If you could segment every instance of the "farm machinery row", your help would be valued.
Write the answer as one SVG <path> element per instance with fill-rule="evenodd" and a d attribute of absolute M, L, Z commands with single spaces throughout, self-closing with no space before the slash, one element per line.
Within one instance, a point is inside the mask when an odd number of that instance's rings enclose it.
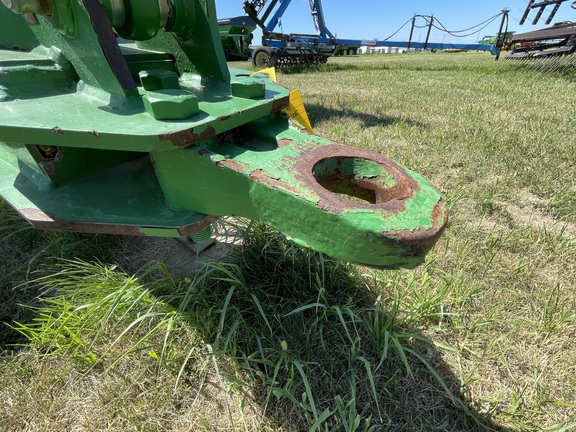
<path fill-rule="evenodd" d="M 344 39 L 335 37 L 326 24 L 321 0 L 309 0 L 310 11 L 317 34 L 284 33 L 275 31 L 292 0 L 244 0 L 244 9 L 246 16 L 220 20 L 221 36 L 225 50 L 231 58 L 246 58 L 251 57 L 253 65 L 258 67 L 318 64 L 326 63 L 330 56 L 356 54 L 361 46 L 373 48 L 395 47 L 401 49 L 424 49 L 437 50 L 441 49 L 487 51 L 498 54 L 502 45 L 503 36 L 499 36 L 495 42 L 490 44 L 461 44 L 433 43 L 429 41 L 430 31 L 435 22 L 433 17 L 427 20 L 428 34 L 424 42 L 414 42 L 411 36 L 408 41 L 374 40 Z M 252 33 L 258 26 L 262 32 L 262 44 L 251 49 L 247 48 L 252 41 Z M 231 22 L 246 22 L 245 27 L 236 27 L 236 31 L 231 31 Z M 507 9 L 502 14 L 502 23 L 507 17 Z M 414 29 L 414 18 L 412 24 Z"/>
<path fill-rule="evenodd" d="M 432 28 L 448 31 L 435 25 L 435 16 L 413 15 L 409 41 L 375 40 L 360 40 L 336 38 L 326 26 L 321 0 L 309 0 L 310 12 L 313 19 L 317 34 L 280 33 L 275 31 L 283 15 L 291 3 L 291 0 L 244 0 L 245 16 L 220 21 L 221 35 L 225 51 L 230 58 L 241 59 L 252 59 L 252 64 L 258 67 L 275 66 L 305 65 L 316 63 L 325 63 L 331 55 L 356 54 L 361 46 L 372 48 L 393 47 L 407 51 L 413 49 L 472 51 L 489 51 L 499 59 L 501 51 L 511 51 L 505 59 L 520 60 L 522 64 L 551 68 L 574 64 L 572 55 L 576 49 L 576 24 L 571 22 L 560 22 L 544 29 L 518 34 L 508 30 L 509 9 L 502 9 L 499 31 L 494 35 L 485 37 L 476 44 L 455 44 L 431 43 L 429 39 Z M 550 25 L 563 3 L 571 1 L 571 7 L 576 10 L 576 0 L 529 0 L 519 24 L 523 25 L 534 11 L 533 25 L 537 24 L 544 18 L 546 25 Z M 425 20 L 425 27 L 429 28 L 424 42 L 414 42 L 412 37 L 418 16 Z M 258 26 L 262 32 L 262 44 L 250 47 L 253 32 Z"/>

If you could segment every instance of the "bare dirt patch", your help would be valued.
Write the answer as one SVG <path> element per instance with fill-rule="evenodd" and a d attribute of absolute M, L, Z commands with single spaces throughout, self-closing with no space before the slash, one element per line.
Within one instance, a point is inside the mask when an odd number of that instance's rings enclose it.
<path fill-rule="evenodd" d="M 515 204 L 508 203 L 503 207 L 506 211 L 515 222 L 522 226 L 530 226 L 539 229 L 545 229 L 562 236 L 576 238 L 576 224 L 569 222 L 557 220 L 551 216 L 546 214 L 542 209 L 550 204 L 549 200 L 539 197 L 524 189 L 519 191 L 518 200 Z"/>
<path fill-rule="evenodd" d="M 229 227 L 226 221 L 213 224 L 212 244 L 202 250 L 197 251 L 194 243 L 186 238 L 168 238 L 133 236 L 127 238 L 117 257 L 119 263 L 126 271 L 135 272 L 149 263 L 162 262 L 171 273 L 177 277 L 187 277 L 192 275 L 202 268 L 206 263 L 221 262 L 229 262 L 234 248 L 239 247 L 242 243 L 242 237 L 237 227 Z"/>

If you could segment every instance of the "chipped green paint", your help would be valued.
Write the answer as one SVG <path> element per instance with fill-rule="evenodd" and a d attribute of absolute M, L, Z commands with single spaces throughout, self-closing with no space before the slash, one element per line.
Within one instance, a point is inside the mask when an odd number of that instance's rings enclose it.
<path fill-rule="evenodd" d="M 273 147 L 270 142 L 252 137 L 247 146 L 228 137 L 174 152 L 155 152 L 151 154 L 158 178 L 170 207 L 181 210 L 194 209 L 206 213 L 219 215 L 234 214 L 266 222 L 293 238 L 297 242 L 339 258 L 376 267 L 413 267 L 422 262 L 425 254 L 441 232 L 446 222 L 445 203 L 440 193 L 416 173 L 394 166 L 389 170 L 385 159 L 375 154 L 324 141 L 315 143 L 315 138 L 288 127 L 286 119 L 278 119 L 268 128 L 262 124 L 257 125 L 262 136 L 272 137 L 279 121 L 287 125 L 274 140 L 285 144 L 281 147 Z M 351 193 L 343 189 L 338 194 L 317 179 L 318 173 L 313 167 L 299 162 L 302 156 L 314 151 L 321 152 L 326 148 L 329 153 L 342 152 L 336 158 L 342 162 L 330 164 L 332 171 L 343 177 L 349 176 L 354 171 L 358 183 L 354 186 L 361 193 Z M 394 190 L 404 179 L 398 172 L 406 173 L 413 181 L 408 190 L 395 194 Z M 374 196 L 386 197 L 387 201 L 359 199 L 362 191 L 374 192 L 368 188 L 375 188 Z M 381 176 L 381 182 L 362 184 L 361 178 L 371 181 Z"/>
<path fill-rule="evenodd" d="M 213 0 L 178 0 L 166 3 L 155 0 L 52 0 L 50 14 L 40 10 L 32 30 L 23 24 L 22 17 L 2 7 L 0 17 L 6 28 L 22 35 L 20 50 L 42 45 L 31 52 L 10 51 L 14 38 L 0 35 L 0 119 L 0 194 L 37 228 L 47 229 L 173 237 L 203 233 L 219 215 L 240 215 L 269 224 L 305 246 L 351 262 L 383 268 L 416 266 L 441 234 L 447 220 L 446 205 L 440 193 L 416 173 L 403 168 L 380 155 L 311 135 L 290 123 L 281 112 L 288 106 L 289 92 L 263 76 L 251 77 L 249 72 L 227 68 L 220 42 Z M 136 40 L 118 44 L 114 33 Z"/>

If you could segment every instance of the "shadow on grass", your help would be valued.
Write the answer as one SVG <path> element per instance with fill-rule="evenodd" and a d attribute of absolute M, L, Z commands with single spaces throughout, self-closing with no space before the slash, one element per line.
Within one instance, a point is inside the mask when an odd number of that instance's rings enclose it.
<path fill-rule="evenodd" d="M 306 104 L 306 108 L 309 117 L 312 124 L 317 125 L 327 121 L 331 122 L 353 118 L 361 122 L 364 127 L 374 127 L 378 126 L 387 127 L 392 125 L 401 123 L 407 126 L 423 129 L 429 127 L 424 123 L 412 120 L 408 118 L 382 115 L 378 115 L 368 114 L 364 112 L 347 109 L 333 108 L 328 108 L 324 105 L 314 104 Z"/>
<path fill-rule="evenodd" d="M 58 259 L 100 259 L 106 261 L 111 260 L 113 251 L 117 248 L 119 241 L 117 236 L 46 232 L 35 229 L 23 219 L 5 203 L 0 200 L 0 279 L 0 352 L 16 344 L 24 342 L 23 336 L 10 327 L 17 322 L 29 322 L 36 315 L 29 309 L 21 305 L 33 305 L 37 303 L 38 291 L 31 289 L 25 289 L 26 281 L 30 278 L 32 273 L 40 268 L 53 266 Z"/>
<path fill-rule="evenodd" d="M 357 63 L 326 63 L 328 64 L 316 65 L 316 64 L 304 66 L 281 67 L 281 73 L 286 75 L 324 72 L 325 73 L 347 71 L 352 71 L 373 69 L 373 67 L 361 65 Z M 378 69 L 385 69 L 386 65 L 378 65 Z"/>
<path fill-rule="evenodd" d="M 191 280 L 157 279 L 149 272 L 139 279 L 134 279 L 110 270 L 104 266 L 83 262 L 58 269 L 52 285 L 47 280 L 47 287 L 71 298 L 80 290 L 80 299 L 94 289 L 113 306 L 100 308 L 110 325 L 112 312 L 125 318 L 130 310 L 146 329 L 153 327 L 140 320 L 149 312 L 157 320 L 157 312 L 174 310 L 167 315 L 176 320 L 167 327 L 191 330 L 200 335 L 214 361 L 232 365 L 227 374 L 216 371 L 231 389 L 248 389 L 250 403 L 260 407 L 270 423 L 290 430 L 319 430 L 470 431 L 503 430 L 475 410 L 473 403 L 460 395 L 460 382 L 443 361 L 436 347 L 417 330 L 405 325 L 392 287 L 383 288 L 380 281 L 371 281 L 358 273 L 358 268 L 322 256 L 296 246 L 262 225 L 252 229 L 235 264 L 217 264 L 208 267 Z M 103 317 L 93 309 L 86 316 L 66 317 L 66 322 L 74 337 L 68 342 L 73 345 L 76 339 L 90 339 L 83 332 L 94 332 Z M 197 373 L 181 345 L 173 352 L 182 357 L 176 366 L 162 365 L 183 379 L 190 391 L 202 391 L 193 378 Z M 159 341 L 159 352 L 172 352 L 171 344 L 182 343 L 177 336 L 168 333 L 155 335 Z M 147 351 L 155 346 L 149 339 L 126 333 L 128 340 L 138 340 Z M 83 358 L 82 349 L 97 351 L 97 346 L 81 346 L 72 349 L 78 358 Z M 15 296 L 8 299 L 8 310 L 15 309 L 22 299 Z M 70 304 L 66 314 L 84 313 L 80 305 Z M 143 351 L 137 343 L 130 350 L 132 356 Z M 31 322 L 36 318 L 32 312 L 24 317 Z M 78 329 L 71 328 L 74 322 L 80 323 Z M 63 339 L 58 337 L 59 345 L 65 345 Z M 122 400 L 128 406 L 135 401 Z"/>
<path fill-rule="evenodd" d="M 293 430 L 306 430 L 316 424 L 319 430 L 471 431 L 504 430 L 477 411 L 468 400 L 460 395 L 460 381 L 443 361 L 435 346 L 417 331 L 403 325 L 398 303 L 393 294 L 384 292 L 377 282 L 370 283 L 353 267 L 295 246 L 263 227 L 249 237 L 235 265 L 215 267 L 208 288 L 215 296 L 200 295 L 186 307 L 186 315 L 194 318 L 190 323 L 218 355 L 229 358 L 253 379 L 252 385 L 259 389 L 257 401 L 274 424 L 292 424 Z M 294 407 L 299 411 L 299 424 L 294 424 Z"/>

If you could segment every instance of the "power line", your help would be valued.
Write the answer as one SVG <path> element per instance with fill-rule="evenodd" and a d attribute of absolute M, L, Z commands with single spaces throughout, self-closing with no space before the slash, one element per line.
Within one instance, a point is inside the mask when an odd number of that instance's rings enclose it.
<path fill-rule="evenodd" d="M 409 18 L 405 23 L 392 34 L 383 40 L 383 41 L 387 41 L 388 40 L 394 36 L 408 24 L 413 18 Z"/>
<path fill-rule="evenodd" d="M 443 25 L 441 21 L 436 18 L 435 17 L 435 21 L 441 26 L 439 27 L 433 23 L 433 25 L 437 30 L 443 31 L 450 35 L 454 37 L 468 37 L 473 35 L 479 32 L 485 28 L 502 15 L 502 12 L 474 26 L 461 30 L 449 30 Z M 462 33 L 470 30 L 475 30 L 472 32 L 467 34 L 461 35 L 457 33 Z"/>
<path fill-rule="evenodd" d="M 438 30 L 454 37 L 461 38 L 472 36 L 477 33 L 478 33 L 489 25 L 499 17 L 503 15 L 503 11 L 485 20 L 480 23 L 462 30 L 448 30 L 438 18 L 430 15 L 415 14 L 412 18 L 407 20 L 402 26 L 391 35 L 383 40 L 388 40 L 394 36 L 412 20 L 416 18 L 423 18 L 427 24 L 423 25 L 413 25 L 414 28 L 426 28 L 431 25 Z M 470 32 L 471 30 L 475 30 L 470 33 L 464 34 L 459 33 Z"/>

